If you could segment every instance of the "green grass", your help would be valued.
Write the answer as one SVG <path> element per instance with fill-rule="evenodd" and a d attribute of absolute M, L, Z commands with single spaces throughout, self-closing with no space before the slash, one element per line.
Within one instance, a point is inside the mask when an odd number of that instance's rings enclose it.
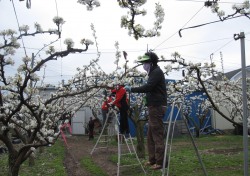
<path fill-rule="evenodd" d="M 243 149 L 243 140 L 242 136 L 228 135 L 222 135 L 218 136 L 202 136 L 199 138 L 195 138 L 195 144 L 196 144 L 207 172 L 207 176 L 240 176 L 244 175 L 243 164 L 244 166 Z M 169 169 L 169 175 L 176 176 L 203 176 L 204 174 L 189 136 L 181 136 L 183 137 L 174 138 L 173 140 L 170 164 Z M 37 153 L 37 157 L 35 161 L 35 166 L 29 168 L 27 160 L 21 167 L 19 175 L 22 176 L 37 176 L 41 175 L 56 176 L 66 176 L 67 174 L 63 165 L 63 161 L 65 152 L 63 143 L 59 141 L 52 147 L 45 147 L 45 151 L 41 154 Z M 104 169 L 95 164 L 91 157 L 84 157 L 81 161 L 81 166 L 91 173 L 93 175 L 104 176 L 108 176 L 108 173 L 105 173 Z M 140 166 L 132 166 L 128 167 L 120 167 L 120 175 L 123 176 L 130 175 L 143 176 L 144 174 Z M 0 155 L 0 176 L 7 176 L 7 155 Z M 139 164 L 138 163 L 134 155 L 121 156 L 121 165 Z M 153 176 L 157 176 L 161 175 L 161 171 L 153 171 L 148 167 L 145 168 L 147 175 Z M 116 165 L 118 160 L 117 154 L 109 155 L 109 159 Z M 117 146 L 116 140 L 112 141 L 112 146 L 115 147 Z M 141 163 L 147 162 L 147 158 L 141 159 Z"/>
<path fill-rule="evenodd" d="M 20 176 L 42 176 L 46 175 L 55 176 L 67 176 L 67 174 L 63 165 L 63 163 L 65 152 L 62 142 L 58 141 L 57 140 L 56 144 L 51 147 L 45 147 L 45 149 L 43 153 L 39 153 L 37 150 L 36 154 L 35 165 L 31 167 L 27 165 L 29 164 L 27 159 L 21 166 L 19 173 Z M 5 154 L 4 155 L 0 155 L 0 167 L 1 173 L 0 171 L 0 176 L 6 176 L 7 174 L 7 164 L 8 156 L 9 155 Z"/>
<path fill-rule="evenodd" d="M 222 135 L 220 136 L 202 136 L 199 138 L 195 138 L 195 144 L 196 144 L 206 170 L 208 176 L 240 176 L 244 175 L 243 164 L 244 164 L 243 153 L 243 142 L 242 136 L 228 135 Z M 184 136 L 173 139 L 171 156 L 170 158 L 169 175 L 178 176 L 203 176 L 204 174 L 203 170 L 196 154 L 190 138 L 187 136 Z M 144 175 L 140 167 L 134 167 L 134 166 L 130 169 L 121 169 L 121 175 L 131 175 L 135 174 L 138 176 Z M 137 160 L 125 157 L 121 157 L 121 164 L 132 164 L 138 163 Z M 154 175 L 156 176 L 161 175 L 161 171 L 152 171 L 149 167 L 145 168 L 147 175 Z M 117 163 L 117 155 L 113 155 L 109 158 L 112 162 Z M 144 159 L 140 161 L 143 163 L 148 160 Z"/>
<path fill-rule="evenodd" d="M 93 175 L 100 176 L 108 176 L 108 174 L 103 171 L 102 168 L 96 165 L 95 164 L 91 158 L 89 157 L 85 157 L 81 159 L 81 163 L 82 167 L 84 167 L 87 171 Z"/>
<path fill-rule="evenodd" d="M 7 166 L 8 162 L 8 155 L 6 154 L 1 154 L 0 157 L 0 176 L 6 176 L 7 174 L 8 166 L 7 168 L 8 164 Z"/>
<path fill-rule="evenodd" d="M 243 176 L 243 165 L 244 161 L 243 156 L 243 145 L 242 136 L 225 135 L 221 136 L 204 136 L 195 140 L 200 154 L 208 175 L 219 176 Z M 173 141 L 173 148 L 171 156 L 170 170 L 169 172 L 174 175 L 181 175 L 185 173 L 185 176 L 194 175 L 198 176 L 200 175 L 204 175 L 202 168 L 190 139 L 188 138 L 180 138 Z"/>

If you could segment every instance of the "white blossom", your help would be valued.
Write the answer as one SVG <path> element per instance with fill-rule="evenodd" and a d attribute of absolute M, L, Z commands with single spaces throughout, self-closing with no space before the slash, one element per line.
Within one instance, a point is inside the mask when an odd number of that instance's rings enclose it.
<path fill-rule="evenodd" d="M 36 22 L 34 25 L 36 29 L 37 32 L 42 32 L 43 31 L 40 24 Z"/>
<path fill-rule="evenodd" d="M 53 18 L 53 22 L 57 24 L 58 25 L 64 24 L 65 22 L 62 17 L 59 17 L 57 16 Z"/>
<path fill-rule="evenodd" d="M 66 44 L 68 48 L 73 48 L 74 47 L 74 43 L 72 39 L 68 38 L 64 40 L 64 44 Z"/>
<path fill-rule="evenodd" d="M 19 30 L 24 32 L 27 33 L 29 29 L 29 26 L 27 25 L 23 25 L 19 27 Z"/>
<path fill-rule="evenodd" d="M 33 153 L 34 151 L 35 153 L 36 149 L 35 147 L 31 147 L 30 149 Z"/>
<path fill-rule="evenodd" d="M 2 126 L 1 129 L 3 131 L 7 130 L 8 128 L 6 126 Z"/>
<path fill-rule="evenodd" d="M 48 137 L 48 140 L 51 144 L 53 142 L 54 138 L 55 137 Z"/>

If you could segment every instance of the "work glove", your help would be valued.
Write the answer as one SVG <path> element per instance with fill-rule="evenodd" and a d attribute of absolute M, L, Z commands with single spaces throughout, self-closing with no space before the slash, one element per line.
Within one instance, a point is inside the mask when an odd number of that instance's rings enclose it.
<path fill-rule="evenodd" d="M 112 109 L 115 105 L 112 103 L 108 103 L 109 107 L 112 107 Z"/>
<path fill-rule="evenodd" d="M 131 90 L 131 86 L 126 85 L 124 88 L 126 91 L 130 92 Z"/>

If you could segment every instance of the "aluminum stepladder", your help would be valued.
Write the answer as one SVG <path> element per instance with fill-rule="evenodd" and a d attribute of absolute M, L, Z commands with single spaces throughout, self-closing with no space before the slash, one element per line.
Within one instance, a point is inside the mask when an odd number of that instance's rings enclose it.
<path fill-rule="evenodd" d="M 93 154 L 95 150 L 100 149 L 108 149 L 108 145 L 112 138 L 116 132 L 115 133 L 116 123 L 116 118 L 112 117 L 115 115 L 114 112 L 109 110 L 109 113 L 108 111 L 107 116 L 102 129 L 100 134 L 93 148 L 90 153 L 91 155 Z M 99 145 L 101 146 L 98 146 Z"/>
<path fill-rule="evenodd" d="M 175 126 L 177 118 L 180 112 L 182 107 L 182 103 L 181 102 L 177 102 L 177 103 L 174 101 L 171 106 L 171 111 L 167 120 L 168 122 L 166 139 L 165 144 L 164 158 L 163 165 L 164 167 L 168 161 L 168 168 L 163 167 L 162 172 L 162 176 L 168 176 L 169 174 L 170 158 L 171 152 L 172 142 L 174 131 Z M 186 125 L 187 130 L 192 142 L 194 148 L 200 164 L 203 170 L 204 175 L 207 176 L 206 168 L 205 167 L 203 163 L 200 155 L 190 130 L 188 126 L 187 120 L 185 116 L 182 115 L 182 117 L 184 117 L 185 127 Z M 176 105 L 178 109 L 178 111 L 174 119 L 173 120 L 173 116 L 174 108 Z M 170 133 L 171 125 L 173 124 L 172 131 L 171 135 Z M 170 140 L 170 144 L 167 143 L 169 143 L 169 139 Z M 167 169 L 167 174 L 166 172 Z M 170 139 L 169 138 L 170 136 Z"/>
<path fill-rule="evenodd" d="M 123 167 L 128 167 L 137 165 L 141 165 L 140 166 L 143 171 L 145 175 L 146 173 L 146 172 L 143 167 L 141 162 L 137 154 L 134 146 L 132 137 L 131 136 L 129 132 L 129 134 L 125 136 L 125 134 L 120 134 L 119 129 L 119 125 L 120 125 L 118 117 L 118 110 L 113 108 L 109 108 L 109 112 L 107 115 L 107 117 L 101 132 L 94 147 L 93 148 L 90 154 L 92 155 L 96 149 L 104 148 L 108 149 L 108 145 L 114 135 L 117 135 L 118 148 L 118 152 L 117 171 L 117 176 L 121 175 L 120 174 L 120 168 Z M 124 165 L 121 164 L 121 160 L 122 156 L 127 156 L 130 155 L 135 155 L 136 159 L 138 162 L 138 164 L 134 164 Z M 106 145 L 107 146 L 98 147 L 99 142 L 100 143 L 105 143 Z M 112 121 L 109 125 L 108 123 L 109 119 L 112 118 Z M 123 149 L 129 153 L 122 153 Z M 109 140 L 100 140 L 104 137 Z M 104 132 L 107 131 L 107 134 L 105 136 Z M 123 146 L 127 147 L 127 149 L 122 148 Z M 111 115 L 112 113 L 113 117 Z"/>

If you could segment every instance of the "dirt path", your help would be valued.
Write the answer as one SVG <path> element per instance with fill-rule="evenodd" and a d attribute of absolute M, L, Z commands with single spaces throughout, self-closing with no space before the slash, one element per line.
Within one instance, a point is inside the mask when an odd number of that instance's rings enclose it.
<path fill-rule="evenodd" d="M 104 149 L 99 149 L 94 152 L 92 156 L 90 153 L 93 148 L 95 144 L 94 141 L 88 141 L 88 136 L 69 136 L 71 137 L 67 137 L 67 142 L 69 146 L 66 150 L 66 156 L 64 162 L 68 175 L 69 176 L 92 176 L 91 174 L 82 167 L 80 166 L 80 162 L 82 158 L 87 157 L 91 157 L 95 163 L 108 173 L 109 176 L 112 176 L 117 175 L 117 169 L 116 164 L 115 164 L 108 160 L 109 155 L 117 152 L 117 148 L 115 147 L 109 147 L 108 152 Z"/>

